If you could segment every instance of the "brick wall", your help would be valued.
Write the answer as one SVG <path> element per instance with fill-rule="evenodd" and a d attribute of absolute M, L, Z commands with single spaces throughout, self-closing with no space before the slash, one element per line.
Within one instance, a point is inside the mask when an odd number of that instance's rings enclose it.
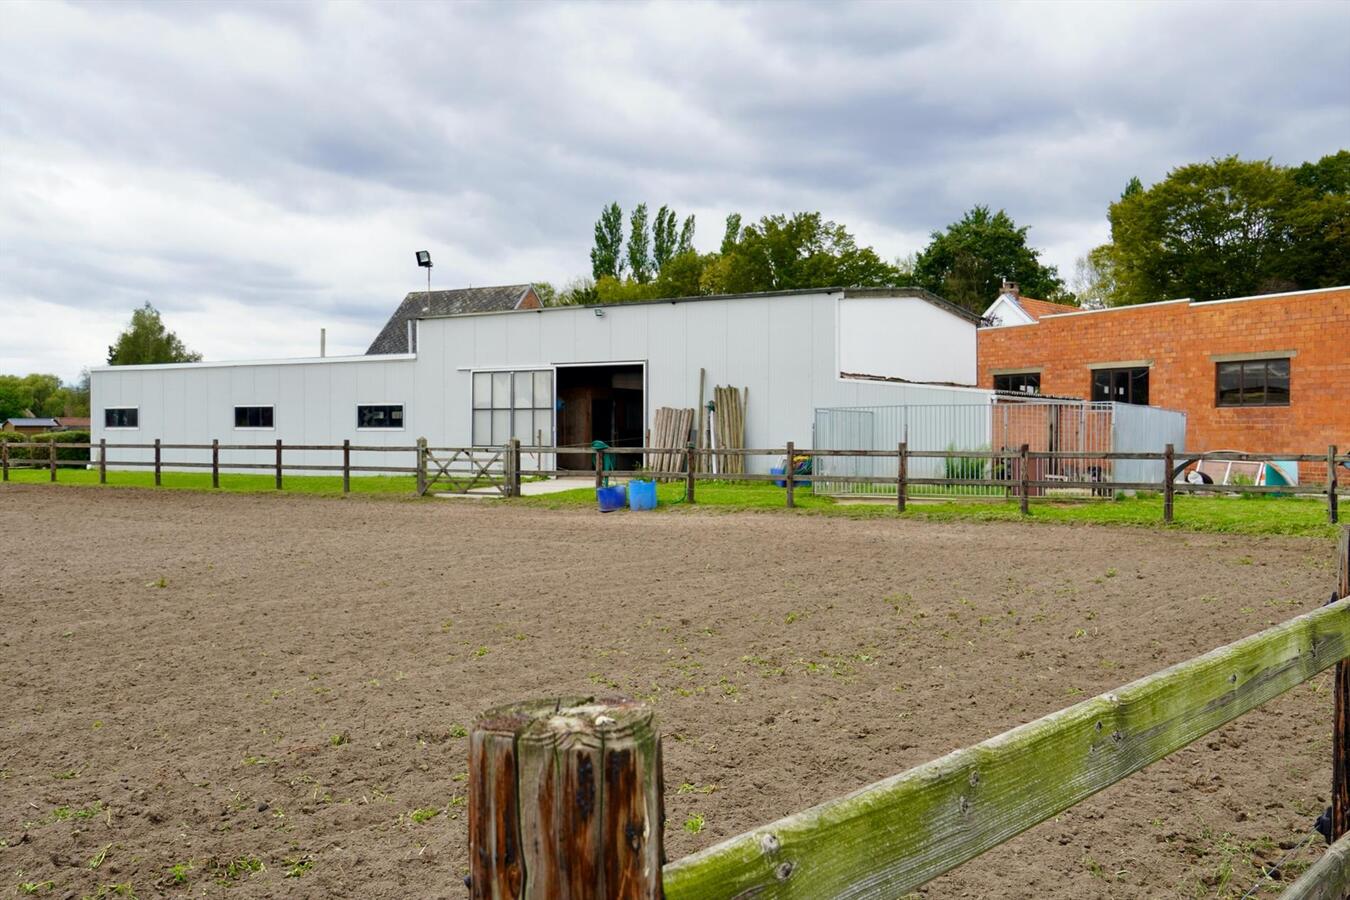
<path fill-rule="evenodd" d="M 1188 450 L 1229 449 L 1268 454 L 1323 453 L 1330 444 L 1350 449 L 1350 287 L 1298 294 L 1205 304 L 1178 302 L 1143 305 L 1068 316 L 1047 316 L 1036 324 L 982 329 L 978 332 L 978 385 L 991 388 L 995 371 L 1041 368 L 1041 393 L 1090 398 L 1093 364 L 1149 360 L 1149 404 L 1186 412 Z M 1216 355 L 1292 351 L 1289 407 L 1217 407 L 1215 393 Z M 1303 467 L 1303 479 L 1324 479 L 1325 465 Z"/>

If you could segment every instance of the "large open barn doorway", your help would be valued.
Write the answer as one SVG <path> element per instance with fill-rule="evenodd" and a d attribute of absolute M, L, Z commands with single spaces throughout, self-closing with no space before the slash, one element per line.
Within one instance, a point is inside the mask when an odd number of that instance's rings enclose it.
<path fill-rule="evenodd" d="M 561 365 L 557 367 L 557 438 L 559 446 L 587 446 L 597 439 L 615 448 L 642 446 L 645 426 L 644 393 L 644 365 L 631 364 Z M 594 467 L 594 457 L 589 454 L 560 454 L 560 468 L 587 469 Z M 621 454 L 616 461 L 620 469 L 632 469 L 642 462 L 639 454 Z"/>

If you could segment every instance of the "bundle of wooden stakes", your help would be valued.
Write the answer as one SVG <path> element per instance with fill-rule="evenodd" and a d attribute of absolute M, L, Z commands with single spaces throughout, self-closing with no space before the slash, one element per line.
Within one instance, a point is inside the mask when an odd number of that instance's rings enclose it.
<path fill-rule="evenodd" d="M 745 448 L 745 411 L 748 398 L 748 387 L 741 389 L 729 386 L 714 386 L 714 406 L 711 448 L 718 451 Z M 718 453 L 717 472 L 724 474 L 736 474 L 745 472 L 744 456 Z"/>
<path fill-rule="evenodd" d="M 694 433 L 696 410 L 662 407 L 655 411 L 649 446 L 662 452 L 647 453 L 646 467 L 654 472 L 669 473 L 684 472 L 686 462 L 685 448 Z"/>

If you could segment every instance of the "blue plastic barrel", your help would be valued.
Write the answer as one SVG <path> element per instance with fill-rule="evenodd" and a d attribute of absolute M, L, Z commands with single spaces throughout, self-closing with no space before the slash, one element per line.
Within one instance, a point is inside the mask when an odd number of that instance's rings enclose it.
<path fill-rule="evenodd" d="M 635 480 L 628 483 L 628 502 L 631 509 L 637 511 L 654 509 L 657 504 L 656 481 L 647 481 Z"/>
<path fill-rule="evenodd" d="M 625 485 L 615 485 L 607 487 L 598 488 L 596 492 L 599 509 L 602 513 L 609 512 L 624 508 L 626 500 Z"/>

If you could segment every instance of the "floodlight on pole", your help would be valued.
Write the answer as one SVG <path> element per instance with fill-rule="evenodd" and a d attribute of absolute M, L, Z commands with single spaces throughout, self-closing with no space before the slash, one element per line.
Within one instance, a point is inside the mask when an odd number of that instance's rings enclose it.
<path fill-rule="evenodd" d="M 433 266 L 429 251 L 423 250 L 415 251 L 415 256 L 419 267 L 424 267 L 427 271 L 427 292 L 426 301 L 424 305 L 424 312 L 430 310 L 431 288 L 431 270 Z"/>

